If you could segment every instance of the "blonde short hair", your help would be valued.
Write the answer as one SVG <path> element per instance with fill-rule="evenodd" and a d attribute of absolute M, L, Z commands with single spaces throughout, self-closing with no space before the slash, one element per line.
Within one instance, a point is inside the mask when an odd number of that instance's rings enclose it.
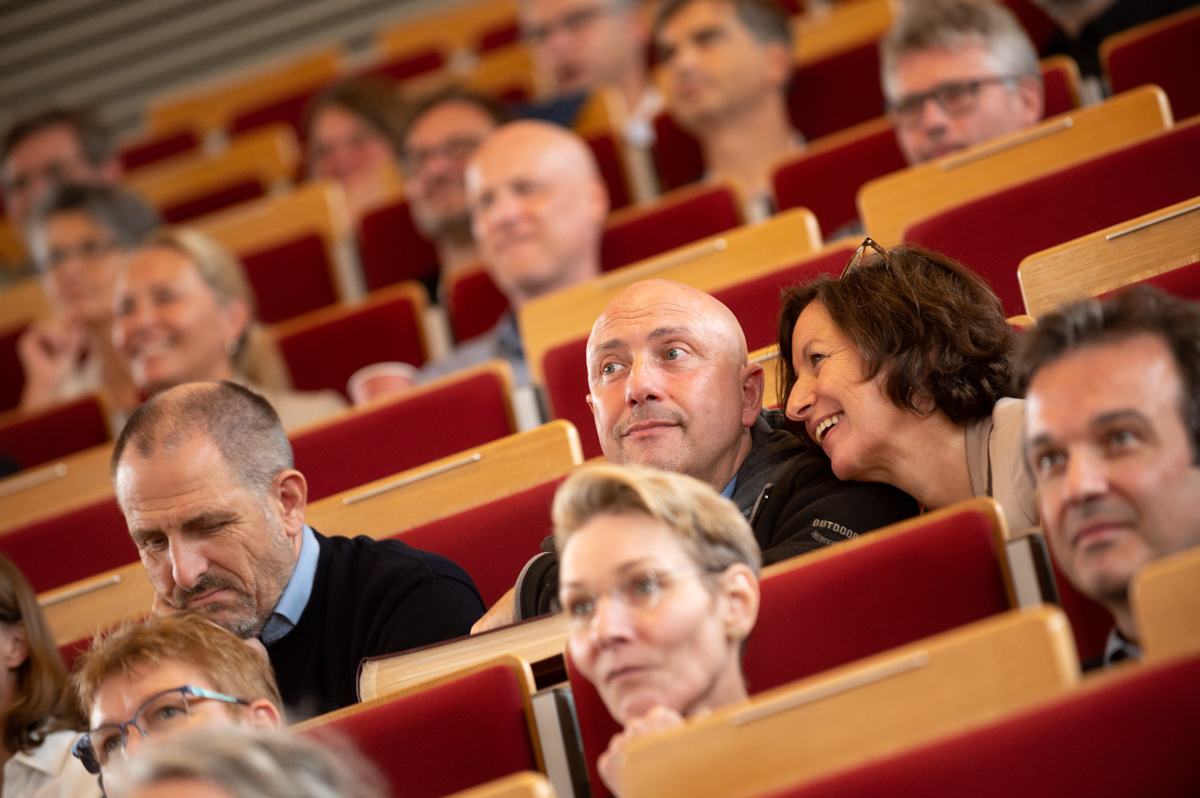
<path fill-rule="evenodd" d="M 750 526 L 741 512 L 733 503 L 717 494 L 709 485 L 686 475 L 637 466 L 596 465 L 579 469 L 565 481 L 556 494 L 552 512 L 556 545 L 560 555 L 569 540 L 594 517 L 601 515 L 641 514 L 661 523 L 679 537 L 686 551 L 703 570 L 716 574 L 736 563 L 744 563 L 757 575 L 761 567 L 761 553 Z"/>

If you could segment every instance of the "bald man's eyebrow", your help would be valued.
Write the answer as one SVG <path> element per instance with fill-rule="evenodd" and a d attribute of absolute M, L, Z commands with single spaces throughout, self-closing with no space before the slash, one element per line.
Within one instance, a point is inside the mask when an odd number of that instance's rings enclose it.
<path fill-rule="evenodd" d="M 647 336 L 651 340 L 666 338 L 676 337 L 685 332 L 689 332 L 690 328 L 682 326 L 673 326 L 669 327 L 662 327 L 656 328 Z"/>
<path fill-rule="evenodd" d="M 598 351 L 610 351 L 625 348 L 627 347 L 626 342 L 621 339 L 613 338 L 599 344 L 594 348 Z"/>

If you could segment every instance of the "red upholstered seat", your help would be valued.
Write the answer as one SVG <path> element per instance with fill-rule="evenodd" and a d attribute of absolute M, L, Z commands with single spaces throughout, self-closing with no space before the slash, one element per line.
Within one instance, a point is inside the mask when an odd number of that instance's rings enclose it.
<path fill-rule="evenodd" d="M 1109 38 L 1101 46 L 1102 59 L 1114 93 L 1149 83 L 1157 84 L 1166 92 L 1176 119 L 1185 119 L 1200 113 L 1200 49 L 1196 46 L 1200 37 L 1200 9 L 1190 9 L 1146 24 Z"/>
<path fill-rule="evenodd" d="M 482 372 L 423 391 L 347 414 L 331 422 L 291 437 L 296 466 L 307 478 L 310 502 L 429 462 L 514 433 L 508 414 L 507 386 L 494 372 Z"/>
<path fill-rule="evenodd" d="M 333 304 L 338 300 L 326 247 L 320 236 L 314 233 L 285 243 L 244 255 L 241 259 L 257 300 L 259 320 L 269 324 L 294 317 L 306 312 Z"/>
<path fill-rule="evenodd" d="M 520 39 L 520 27 L 515 21 L 486 31 L 480 36 L 476 50 L 480 54 L 509 45 L 518 43 Z"/>
<path fill-rule="evenodd" d="M 681 128 L 667 113 L 663 111 L 654 120 L 656 136 L 653 146 L 654 158 L 660 184 L 663 190 L 672 190 L 695 182 L 701 179 L 705 168 L 701 146 L 697 139 Z"/>
<path fill-rule="evenodd" d="M 878 46 L 874 41 L 797 69 L 793 75 L 788 95 L 789 112 L 793 124 L 809 141 L 877 117 L 882 111 L 884 102 L 880 82 Z"/>
<path fill-rule="evenodd" d="M 948 798 L 969 795 L 973 798 L 1060 798 L 1071 795 L 1092 798 L 1123 798 L 1136 795 L 1175 798 L 1200 794 L 1200 723 L 1200 659 L 1194 658 L 1162 666 L 1133 669 L 1101 685 L 1072 691 L 1056 701 L 955 737 L 776 794 L 775 798 L 854 798 L 889 797 Z"/>
<path fill-rule="evenodd" d="M 494 327 L 509 306 L 508 301 L 486 271 L 478 271 L 455 280 L 451 284 L 448 310 L 455 342 L 461 343 L 484 333 Z"/>
<path fill-rule="evenodd" d="M 0 411 L 18 407 L 25 380 L 24 372 L 17 349 L 19 339 L 28 326 L 23 324 L 0 334 Z"/>
<path fill-rule="evenodd" d="M 985 278 L 1002 301 L 1007 316 L 1025 313 L 1017 275 L 1018 264 L 1026 256 L 1195 196 L 1200 183 L 1200 123 L 1199 119 L 1104 156 L 966 203 L 911 226 L 904 237 L 958 259 Z"/>
<path fill-rule="evenodd" d="M 296 319 L 294 332 L 279 332 L 278 344 L 287 363 L 295 387 L 300 390 L 333 389 L 346 395 L 347 382 L 354 372 L 368 364 L 391 361 L 405 362 L 419 367 L 425 362 L 420 311 L 409 294 L 397 293 L 388 300 L 313 314 L 312 324 L 305 324 L 306 319 Z"/>
<path fill-rule="evenodd" d="M 13 530 L 0 536 L 0 551 L 17 565 L 38 594 L 137 561 L 139 556 L 114 497 Z"/>
<path fill-rule="evenodd" d="M 88 396 L 37 414 L 19 415 L 15 413 L 0 426 L 0 451 L 15 460 L 24 470 L 87 448 L 107 442 L 110 438 L 108 425 L 104 407 L 95 396 Z"/>
<path fill-rule="evenodd" d="M 539 770 L 534 744 L 530 737 L 521 685 L 511 667 L 497 665 L 441 685 L 360 711 L 303 732 L 317 739 L 330 732 L 347 738 L 382 770 L 390 783 L 393 798 L 439 798 L 521 770 Z"/>
<path fill-rule="evenodd" d="M 1047 118 L 1071 111 L 1079 106 L 1079 98 L 1075 95 L 1076 87 L 1073 82 L 1079 79 L 1077 65 L 1067 56 L 1061 56 L 1051 62 L 1051 68 L 1047 68 L 1047 64 L 1043 61 L 1042 70 L 1044 93 L 1044 107 L 1043 116 Z"/>
<path fill-rule="evenodd" d="M 748 687 L 753 694 L 1011 609 L 990 521 L 982 512 L 961 512 L 887 536 L 844 552 L 831 551 L 829 555 L 761 581 L 762 600 L 757 623 L 747 642 L 743 665 Z M 570 678 L 595 798 L 610 795 L 596 777 L 595 762 L 618 727 L 605 709 L 595 689 L 568 662 Z"/>
<path fill-rule="evenodd" d="M 1070 623 L 1078 654 L 1082 663 L 1103 655 L 1108 634 L 1114 625 L 1113 617 L 1105 607 L 1080 593 L 1067 579 L 1055 563 L 1054 574 L 1060 598 L 1060 604 Z"/>
<path fill-rule="evenodd" d="M 172 204 L 159 210 L 166 223 L 181 224 L 201 216 L 221 210 L 243 202 L 265 196 L 268 188 L 257 180 L 247 179 L 205 194 Z"/>
<path fill-rule="evenodd" d="M 906 162 L 889 123 L 882 119 L 864 125 L 864 135 L 837 146 L 819 149 L 786 164 L 775 172 L 773 181 L 779 209 L 806 207 L 816 215 L 826 238 L 844 225 L 857 219 L 856 196 L 859 188 L 869 180 L 905 168 Z"/>
<path fill-rule="evenodd" d="M 597 433 L 593 414 L 585 398 L 590 393 L 586 364 L 586 336 L 558 345 L 546 351 L 543 357 L 546 396 L 551 418 L 569 420 L 578 430 L 584 457 L 588 459 L 603 455 Z"/>
<path fill-rule="evenodd" d="M 540 552 L 543 540 L 553 533 L 550 511 L 554 494 L 562 479 L 555 479 L 517 493 L 409 530 L 398 536 L 404 542 L 419 549 L 444 555 L 465 569 L 474 581 L 486 605 L 491 606 L 513 586 L 527 561 Z"/>
<path fill-rule="evenodd" d="M 120 156 L 123 169 L 129 171 L 178 155 L 198 151 L 201 141 L 194 131 L 186 130 L 143 141 L 121 151 Z"/>
<path fill-rule="evenodd" d="M 439 267 L 435 247 L 419 233 L 412 218 L 407 201 L 402 200 L 367 213 L 360 224 L 359 249 L 364 276 L 369 291 L 408 279 L 425 279 L 437 274 Z"/>
<path fill-rule="evenodd" d="M 736 227 L 741 224 L 741 216 L 736 198 L 731 189 L 722 184 L 708 188 L 685 192 L 683 197 L 666 196 L 634 213 L 618 215 L 606 226 L 601 245 L 601 268 L 606 271 L 628 265 Z"/>
<path fill-rule="evenodd" d="M 1194 262 L 1133 283 L 1151 285 L 1172 295 L 1194 301 L 1200 301 L 1200 262 Z M 1129 286 L 1124 287 L 1102 294 L 1101 298 L 1113 297 Z"/>
<path fill-rule="evenodd" d="M 823 274 L 838 275 L 855 252 L 856 244 L 829 250 L 819 256 L 744 282 L 711 292 L 713 296 L 729 307 L 739 322 L 746 337 L 748 349 L 753 351 L 776 343 L 781 305 L 781 294 L 784 289 L 813 280 Z"/>
<path fill-rule="evenodd" d="M 626 182 L 624 169 L 616 140 L 609 133 L 588 137 L 587 143 L 596 159 L 600 174 L 608 191 L 610 210 L 616 210 L 627 206 L 632 202 Z"/>
<path fill-rule="evenodd" d="M 230 125 L 230 134 L 236 134 L 277 123 L 285 123 L 291 126 L 296 134 L 298 140 L 303 141 L 306 135 L 304 128 L 304 113 L 308 104 L 319 92 L 323 87 L 317 86 L 244 111 L 235 117 Z"/>
<path fill-rule="evenodd" d="M 442 52 L 433 49 L 422 52 L 409 53 L 387 60 L 360 73 L 360 77 L 371 77 L 382 78 L 397 82 L 438 70 L 446 66 L 446 58 Z"/>

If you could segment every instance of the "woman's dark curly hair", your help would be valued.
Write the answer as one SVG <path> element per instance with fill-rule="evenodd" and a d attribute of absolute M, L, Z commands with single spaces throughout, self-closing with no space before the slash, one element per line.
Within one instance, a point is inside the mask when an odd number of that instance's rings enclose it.
<path fill-rule="evenodd" d="M 815 301 L 823 306 L 839 329 L 856 346 L 864 362 L 864 380 L 872 379 L 884 368 L 888 370 L 884 391 L 896 406 L 920 412 L 931 403 L 958 425 L 990 415 L 997 400 L 1012 395 L 1012 368 L 1010 360 L 1015 344 L 1015 333 L 1005 318 L 1000 301 L 981 278 L 951 258 L 914 245 L 900 245 L 889 252 L 887 261 L 873 251 L 839 279 L 827 276 L 783 291 L 778 339 L 780 348 L 779 399 L 785 404 L 798 377 L 791 355 L 794 326 L 805 307 Z M 790 423 L 796 435 L 809 440 L 802 424 Z"/>

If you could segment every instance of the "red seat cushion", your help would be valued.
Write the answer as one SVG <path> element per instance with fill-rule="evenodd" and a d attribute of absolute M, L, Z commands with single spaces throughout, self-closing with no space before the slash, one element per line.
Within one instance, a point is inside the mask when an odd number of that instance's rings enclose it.
<path fill-rule="evenodd" d="M 24 416 L 0 427 L 0 452 L 9 456 L 25 469 L 107 442 L 110 438 L 104 408 L 95 396 L 89 396 L 31 416 Z"/>
<path fill-rule="evenodd" d="M 528 729 L 521 690 L 513 670 L 500 665 L 403 697 L 304 732 L 318 739 L 331 732 L 346 737 L 389 778 L 393 798 L 439 798 L 519 771 L 539 769 Z"/>
<path fill-rule="evenodd" d="M 705 170 L 702 148 L 698 140 L 679 126 L 666 112 L 658 115 L 654 121 L 656 135 L 653 147 L 655 162 L 661 187 L 664 191 L 678 188 L 700 180 Z"/>
<path fill-rule="evenodd" d="M 874 41 L 797 69 L 793 75 L 788 94 L 788 105 L 792 123 L 807 139 L 812 140 L 879 116 L 883 108 L 878 49 Z"/>
<path fill-rule="evenodd" d="M 1200 261 L 1179 267 L 1139 281 L 1135 284 L 1151 285 L 1174 296 L 1195 301 L 1200 301 Z M 1109 298 L 1119 293 L 1129 286 L 1124 286 L 1101 295 L 1101 298 Z"/>
<path fill-rule="evenodd" d="M 623 167 L 616 141 L 612 135 L 603 134 L 587 139 L 587 143 L 594 155 L 602 178 L 608 191 L 610 210 L 615 210 L 628 206 L 631 200 L 627 186 Z"/>
<path fill-rule="evenodd" d="M 373 363 L 396 361 L 421 366 L 425 360 L 421 340 L 420 322 L 416 309 L 408 297 L 402 296 L 387 302 L 369 305 L 280 338 L 277 343 L 287 362 L 295 387 L 300 390 L 333 389 L 346 395 L 347 381 L 356 370 Z"/>
<path fill-rule="evenodd" d="M 1193 658 L 1164 666 L 1129 671 L 1123 678 L 1089 689 L 1072 691 L 1057 701 L 952 738 L 776 794 L 776 798 L 842 798 L 898 797 L 945 798 L 969 795 L 975 798 L 1058 798 L 1083 795 L 1092 798 L 1123 798 L 1134 795 L 1179 798 L 1200 794 L 1200 726 L 1194 720 L 1200 716 L 1200 659 Z"/>
<path fill-rule="evenodd" d="M 603 455 L 593 414 L 585 398 L 590 392 L 586 364 L 587 336 L 550 348 L 543 356 L 543 367 L 547 400 L 552 418 L 569 420 L 578 430 L 585 460 Z"/>
<path fill-rule="evenodd" d="M 388 60 L 364 71 L 359 76 L 384 78 L 393 81 L 401 81 L 424 74 L 436 71 L 446 66 L 446 59 L 441 52 L 434 50 L 429 50 L 424 52 L 412 53 Z"/>
<path fill-rule="evenodd" d="M 1109 51 L 1106 69 L 1114 93 L 1150 83 L 1159 85 L 1167 94 L 1175 119 L 1181 120 L 1200 113 L 1200 49 L 1195 45 L 1200 36 L 1200 12 L 1180 12 L 1170 25 Z"/>
<path fill-rule="evenodd" d="M 742 222 L 736 199 L 731 190 L 724 186 L 717 186 L 680 201 L 667 200 L 661 207 L 623 222 L 611 224 L 604 231 L 601 247 L 601 268 L 606 271 L 628 265 L 736 227 Z"/>
<path fill-rule="evenodd" d="M 287 123 L 295 132 L 298 140 L 302 141 L 307 137 L 303 124 L 305 111 L 310 101 L 322 90 L 323 86 L 317 86 L 244 111 L 235 117 L 230 126 L 230 133 L 236 134 L 275 123 Z"/>
<path fill-rule="evenodd" d="M 17 565 L 36 592 L 40 593 L 138 561 L 138 552 L 129 535 L 125 520 L 114 498 L 110 498 L 0 535 L 0 551 Z"/>
<path fill-rule="evenodd" d="M 230 207 L 239 203 L 259 198 L 266 194 L 266 188 L 257 180 L 247 179 L 202 195 L 185 200 L 160 209 L 163 219 L 170 224 L 180 224 L 210 213 Z"/>
<path fill-rule="evenodd" d="M 1071 87 L 1065 72 L 1061 70 L 1044 71 L 1042 72 L 1044 89 L 1044 117 L 1050 117 L 1069 112 L 1078 106 L 1071 92 Z"/>
<path fill-rule="evenodd" d="M 120 154 L 122 166 L 127 172 L 143 166 L 161 161 L 176 155 L 193 152 L 200 148 L 200 138 L 192 131 L 182 131 L 149 140 L 123 150 Z"/>
<path fill-rule="evenodd" d="M 1067 579 L 1058 566 L 1054 563 L 1054 575 L 1060 598 L 1060 604 L 1070 623 L 1077 651 L 1082 663 L 1103 655 L 1108 635 L 1114 624 L 1113 616 L 1105 607 L 1080 593 Z"/>
<path fill-rule="evenodd" d="M 854 550 L 763 580 L 759 618 L 746 644 L 743 668 L 751 695 L 1010 609 L 990 525 L 980 513 L 959 514 Z M 610 795 L 598 780 L 594 763 L 618 728 L 595 690 L 569 662 L 568 668 L 595 798 Z"/>
<path fill-rule="evenodd" d="M 409 530 L 397 537 L 413 547 L 445 556 L 464 568 L 473 580 L 487 606 L 491 606 L 513 587 L 527 561 L 540 552 L 542 541 L 553 532 L 550 511 L 554 494 L 562 479 L 554 479 L 529 489 Z"/>
<path fill-rule="evenodd" d="M 518 43 L 520 39 L 520 27 L 515 21 L 486 31 L 480 36 L 476 51 L 481 54 L 509 45 Z"/>
<path fill-rule="evenodd" d="M 498 439 L 514 432 L 508 417 L 504 383 L 493 373 L 481 373 L 436 389 L 404 397 L 291 437 L 296 466 L 307 478 L 310 502 Z M 470 423 L 463 423 L 467 411 Z"/>
<path fill-rule="evenodd" d="M 21 325 L 0 334 L 0 411 L 11 409 L 19 405 L 25 381 L 24 373 L 17 347 L 21 336 L 29 325 Z"/>
<path fill-rule="evenodd" d="M 450 292 L 449 311 L 452 330 L 456 342 L 461 343 L 489 331 L 497 323 L 509 306 L 508 300 L 499 289 L 486 271 L 480 271 L 455 281 Z"/>
<path fill-rule="evenodd" d="M 321 238 L 315 234 L 309 234 L 292 241 L 244 255 L 242 259 L 246 274 L 255 292 L 258 308 L 258 318 L 265 323 L 278 322 L 337 302 L 337 296 L 326 248 Z"/>
<path fill-rule="evenodd" d="M 368 289 L 373 290 L 407 279 L 423 279 L 437 274 L 439 267 L 436 250 L 432 244 L 419 233 L 412 218 L 407 201 L 403 200 L 375 210 L 365 215 L 360 226 L 359 247 L 362 266 Z"/>
<path fill-rule="evenodd" d="M 908 228 L 904 238 L 946 254 L 964 263 L 986 279 L 1002 301 L 1007 316 L 1025 313 L 1017 275 L 1018 264 L 1028 255 L 1194 197 L 1200 186 L 1200 124 L 1179 127 L 1123 149 L 958 206 Z"/>

